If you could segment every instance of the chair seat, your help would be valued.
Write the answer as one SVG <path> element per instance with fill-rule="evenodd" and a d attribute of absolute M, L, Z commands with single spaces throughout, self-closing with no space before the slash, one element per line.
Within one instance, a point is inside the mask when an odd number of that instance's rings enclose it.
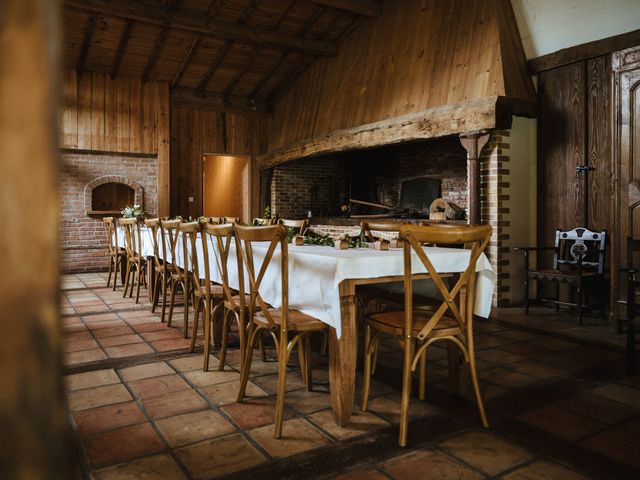
<path fill-rule="evenodd" d="M 556 281 L 573 284 L 577 284 L 581 278 L 588 279 L 601 277 L 601 275 L 594 271 L 584 271 L 580 274 L 574 271 L 558 270 L 548 269 L 550 270 L 539 270 L 533 271 L 531 270 L 527 271 L 527 276 L 532 279 Z"/>
<path fill-rule="evenodd" d="M 296 332 L 301 331 L 318 331 L 327 329 L 327 324 L 324 323 L 316 318 L 303 313 L 298 310 L 289 310 L 288 317 L 288 330 Z M 262 312 L 260 312 L 255 314 L 254 319 L 255 323 L 260 326 L 269 329 L 270 325 Z M 280 327 L 282 320 L 282 313 L 281 309 L 268 309 L 271 315 L 275 324 Z"/>
<path fill-rule="evenodd" d="M 404 320 L 404 310 L 372 314 L 365 320 L 371 327 L 383 333 L 399 336 L 403 336 L 405 318 Z M 462 334 L 458 323 L 455 319 L 444 315 L 428 336 L 437 337 Z M 414 310 L 413 315 L 413 329 L 412 334 L 417 335 L 432 317 L 432 313 L 419 310 Z"/>
<path fill-rule="evenodd" d="M 234 295 L 232 298 L 235 303 L 236 307 L 239 307 L 240 303 L 240 295 Z M 225 300 L 224 305 L 226 309 L 232 309 L 234 308 L 232 304 L 227 300 Z M 245 299 L 245 305 L 247 305 L 251 302 L 249 293 L 244 295 Z"/>
<path fill-rule="evenodd" d="M 211 295 L 215 297 L 221 297 L 225 294 L 223 288 L 221 285 L 212 283 L 210 289 Z M 200 285 L 198 286 L 194 286 L 194 294 L 198 297 L 204 297 L 206 294 L 206 285 Z"/>

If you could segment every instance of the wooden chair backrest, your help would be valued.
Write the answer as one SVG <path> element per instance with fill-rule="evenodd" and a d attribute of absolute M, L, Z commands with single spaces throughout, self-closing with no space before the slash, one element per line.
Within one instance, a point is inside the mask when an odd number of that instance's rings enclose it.
<path fill-rule="evenodd" d="M 286 334 L 288 323 L 288 254 L 287 229 L 283 224 L 271 226 L 235 226 L 236 237 L 238 241 L 238 247 L 249 281 L 250 300 L 249 307 L 250 319 L 256 312 L 257 307 L 263 314 L 271 328 L 275 329 L 276 325 L 269 311 L 269 307 L 260 294 L 259 289 L 269 265 L 272 261 L 277 247 L 280 246 L 281 289 L 282 293 L 281 311 L 282 309 L 281 325 L 282 333 Z M 269 242 L 267 251 L 257 274 L 254 262 L 253 248 L 252 244 L 258 242 Z M 245 292 L 240 291 L 241 298 Z"/>
<path fill-rule="evenodd" d="M 491 225 L 449 227 L 405 225 L 400 228 L 400 238 L 404 239 L 404 279 L 405 301 L 405 334 L 410 335 L 412 331 L 413 310 L 412 269 L 412 257 L 414 252 L 431 277 L 442 297 L 442 303 L 430 319 L 417 335 L 417 339 L 424 340 L 447 312 L 456 320 L 461 331 L 469 333 L 472 325 L 472 315 L 475 297 L 475 271 L 477 262 L 489 243 L 492 231 Z M 457 245 L 464 244 L 469 246 L 469 262 L 453 287 L 449 289 L 440 275 L 435 269 L 423 247 L 423 243 L 443 245 Z M 465 303 L 458 307 L 460 294 L 465 291 Z"/>
<path fill-rule="evenodd" d="M 201 286 L 198 258 L 197 253 L 197 235 L 201 228 L 200 223 L 196 221 L 197 222 L 181 223 L 179 227 L 179 230 L 182 235 L 184 267 L 185 278 L 190 275 L 194 286 Z"/>
<path fill-rule="evenodd" d="M 596 232 L 581 227 L 568 231 L 556 230 L 555 245 L 553 264 L 553 269 L 573 269 L 577 268 L 585 270 L 594 271 L 600 274 L 604 272 L 606 240 L 606 231 Z"/>
<path fill-rule="evenodd" d="M 236 245 L 236 252 L 238 249 L 233 224 L 222 224 L 218 225 L 208 224 L 203 227 L 202 239 L 205 281 L 208 289 L 211 281 L 209 268 L 211 253 L 215 256 L 215 263 L 222 282 L 221 282 L 226 300 L 230 303 L 232 308 L 235 309 L 239 306 L 242 312 L 244 309 L 244 295 L 239 296 L 240 305 L 236 304 L 229 284 L 228 265 L 229 254 L 232 243 Z M 244 291 L 244 282 L 243 271 L 241 261 L 241 256 L 236 255 L 237 268 L 239 281 L 239 291 Z M 214 242 L 215 248 L 211 250 L 208 240 Z"/>
<path fill-rule="evenodd" d="M 163 220 L 161 222 L 162 231 L 161 240 L 163 244 L 164 259 L 166 264 L 169 260 L 173 264 L 175 264 L 176 252 L 176 248 L 179 236 L 179 228 L 182 222 L 181 220 Z M 167 251 L 167 246 L 169 247 Z"/>
<path fill-rule="evenodd" d="M 240 218 L 236 217 L 221 217 L 221 222 L 219 223 L 241 224 L 242 222 Z"/>
<path fill-rule="evenodd" d="M 363 220 L 361 223 L 361 232 L 360 236 L 363 241 L 373 242 L 380 238 L 371 233 L 374 231 L 391 232 L 399 232 L 401 227 L 404 224 L 400 222 L 372 222 Z"/>
<path fill-rule="evenodd" d="M 142 252 L 140 248 L 142 244 L 141 239 L 141 228 L 140 223 L 137 218 L 121 218 L 119 221 L 120 225 L 124 227 L 125 249 L 129 258 L 133 258 Z"/>
<path fill-rule="evenodd" d="M 258 218 L 253 218 L 252 223 L 253 226 L 266 226 L 273 225 L 274 223 L 274 219 Z"/>
<path fill-rule="evenodd" d="M 117 255 L 119 251 L 118 243 L 118 239 L 115 222 L 113 217 L 103 217 L 102 221 L 105 225 L 107 229 L 107 242 L 109 253 L 112 257 L 113 256 Z"/>
<path fill-rule="evenodd" d="M 161 252 L 158 240 L 159 235 L 164 238 L 164 230 L 162 226 L 160 218 L 152 218 L 150 219 L 145 219 L 144 222 L 146 226 L 151 232 L 152 243 L 154 259 L 155 268 L 159 270 L 166 270 L 166 265 L 160 261 L 160 254 Z M 165 242 L 161 242 L 162 246 L 162 258 L 166 260 L 166 253 Z"/>
<path fill-rule="evenodd" d="M 294 234 L 304 235 L 308 227 L 308 220 L 306 219 L 297 220 L 289 219 L 279 219 L 279 223 L 285 226 L 285 227 L 293 229 Z"/>

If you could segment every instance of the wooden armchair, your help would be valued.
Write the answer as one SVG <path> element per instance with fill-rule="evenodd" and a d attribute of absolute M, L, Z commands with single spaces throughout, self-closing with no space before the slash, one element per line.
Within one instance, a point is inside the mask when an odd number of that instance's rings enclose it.
<path fill-rule="evenodd" d="M 554 247 L 517 247 L 513 250 L 523 251 L 525 276 L 524 285 L 524 304 L 525 314 L 529 314 L 529 306 L 532 301 L 529 296 L 529 286 L 531 280 L 536 281 L 538 286 L 536 302 L 554 304 L 557 311 L 561 305 L 575 307 L 578 323 L 582 325 L 583 312 L 597 308 L 603 309 L 606 296 L 604 263 L 605 264 L 606 231 L 596 232 L 583 228 L 578 228 L 568 231 L 556 230 Z M 554 250 L 552 269 L 530 269 L 530 251 Z M 600 293 L 600 303 L 588 305 L 584 305 L 584 293 L 585 289 L 594 285 Z M 569 285 L 575 291 L 575 301 L 560 301 L 559 294 L 561 284 Z M 541 287 L 542 282 L 553 282 L 556 286 L 556 298 L 542 298 Z"/>
<path fill-rule="evenodd" d="M 103 217 L 103 221 L 107 229 L 107 240 L 109 260 L 109 265 L 107 287 L 110 286 L 112 271 L 114 278 L 113 289 L 115 292 L 117 281 L 117 277 L 120 270 L 124 271 L 123 266 L 125 266 L 126 258 L 126 251 L 118 243 L 118 236 L 116 230 L 116 224 L 113 217 Z M 124 286 L 124 275 L 121 275 L 121 281 Z"/>

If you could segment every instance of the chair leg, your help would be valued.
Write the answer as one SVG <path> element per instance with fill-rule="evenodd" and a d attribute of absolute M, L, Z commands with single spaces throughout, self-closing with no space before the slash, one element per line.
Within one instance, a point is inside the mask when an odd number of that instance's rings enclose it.
<path fill-rule="evenodd" d="M 218 306 L 223 309 L 222 322 L 223 320 L 222 329 L 221 347 L 220 356 L 218 370 L 223 372 L 226 359 L 226 354 L 228 338 L 229 324 L 230 319 L 229 314 L 234 312 L 230 310 L 224 308 L 224 301 L 221 301 Z M 213 316 L 217 313 L 214 308 Z M 242 358 L 242 351 L 241 356 Z"/>
<path fill-rule="evenodd" d="M 136 295 L 136 299 L 135 304 L 139 303 L 140 290 L 142 279 L 143 276 L 141 263 L 139 261 L 137 268 L 136 267 L 137 282 Z"/>
<path fill-rule="evenodd" d="M 409 338 L 404 338 L 403 367 L 403 384 L 402 389 L 401 412 L 399 438 L 399 445 L 403 447 L 406 446 L 408 433 L 409 409 L 411 386 L 412 381 L 411 362 L 413 354 L 413 339 Z"/>
<path fill-rule="evenodd" d="M 560 304 L 557 302 L 560 302 L 560 284 L 558 281 L 556 284 L 556 302 L 554 306 L 556 312 L 560 312 L 559 311 Z"/>
<path fill-rule="evenodd" d="M 162 301 L 161 318 L 161 322 L 165 322 L 165 315 L 167 303 L 167 281 L 164 275 L 162 277 Z"/>
<path fill-rule="evenodd" d="M 469 354 L 469 366 L 471 381 L 474 391 L 476 399 L 478 410 L 481 418 L 482 424 L 485 428 L 489 428 L 489 424 L 487 419 L 480 390 L 477 374 L 475 362 L 475 356 L 473 350 L 472 350 L 468 352 Z"/>
<path fill-rule="evenodd" d="M 306 375 L 307 373 L 306 363 L 307 359 L 306 350 L 306 345 L 304 342 L 304 338 L 300 337 L 298 341 L 298 353 L 300 369 L 302 381 L 306 386 L 308 384 Z"/>
<path fill-rule="evenodd" d="M 152 282 L 151 301 L 151 312 L 154 313 L 158 304 L 159 300 L 159 282 L 162 275 L 158 273 L 154 277 L 154 281 Z"/>
<path fill-rule="evenodd" d="M 275 420 L 274 437 L 280 439 L 282 432 L 282 427 L 284 408 L 284 399 L 286 387 L 287 364 L 288 362 L 287 345 L 281 340 L 277 342 L 276 347 L 278 351 L 279 370 L 278 377 L 278 383 L 276 403 Z"/>
<path fill-rule="evenodd" d="M 124 286 L 123 294 L 123 298 L 126 297 L 130 279 L 130 271 L 131 263 L 127 261 Z"/>
<path fill-rule="evenodd" d="M 183 282 L 182 287 L 184 294 L 184 302 L 183 300 L 184 308 L 183 318 L 184 326 L 184 339 L 188 338 L 189 311 L 188 310 L 189 300 L 190 296 L 189 287 L 187 283 Z M 191 294 L 192 305 L 194 305 L 194 309 L 196 301 L 195 291 Z"/>
<path fill-rule="evenodd" d="M 426 350 L 420 355 L 419 372 L 419 400 L 424 401 L 426 394 L 426 376 L 427 370 L 426 372 L 427 363 Z"/>
<path fill-rule="evenodd" d="M 189 352 L 192 353 L 194 352 L 198 326 L 200 310 L 201 310 L 201 300 L 194 300 L 194 311 L 193 328 L 192 335 Z M 205 320 L 206 321 L 208 317 L 207 313 L 209 313 L 209 306 L 207 301 L 205 299 L 205 308 L 204 312 Z M 185 324 L 185 331 L 187 330 L 187 326 Z"/>
<path fill-rule="evenodd" d="M 211 334 L 212 324 L 211 326 L 212 318 L 205 318 L 204 321 L 204 348 L 203 356 L 204 354 L 203 361 L 203 371 L 208 371 L 210 350 Z M 212 313 L 212 317 L 215 313 L 215 307 Z"/>
<path fill-rule="evenodd" d="M 266 353 L 264 345 L 264 336 L 265 335 L 261 334 L 258 338 L 258 342 L 259 351 L 261 356 L 261 360 L 266 363 Z"/>
<path fill-rule="evenodd" d="M 107 279 L 107 289 L 108 287 L 109 289 L 111 280 L 114 257 L 110 255 L 109 258 L 108 281 Z M 115 284 L 115 277 L 114 279 L 114 286 Z"/>
<path fill-rule="evenodd" d="M 368 405 L 368 399 L 370 387 L 370 380 L 372 372 L 372 352 L 370 351 L 371 347 L 371 326 L 365 323 L 364 350 L 364 359 L 363 382 L 363 386 L 361 404 L 361 411 L 363 412 L 367 411 Z"/>
<path fill-rule="evenodd" d="M 170 302 L 168 315 L 167 320 L 167 327 L 170 327 L 171 325 L 172 318 L 175 301 L 175 297 L 176 291 L 177 286 L 175 280 L 172 278 L 170 281 Z"/>
<path fill-rule="evenodd" d="M 320 353 L 323 357 L 327 355 L 328 347 L 328 334 L 326 331 L 322 331 L 322 339 L 320 349 Z"/>
<path fill-rule="evenodd" d="M 254 331 L 252 326 L 250 324 L 248 331 L 246 348 L 245 349 L 245 358 L 241 365 L 241 373 L 240 384 L 237 402 L 241 402 L 244 400 L 247 382 L 250 371 L 253 354 L 253 350 L 257 337 L 257 333 L 261 334 L 262 330 Z"/>
<path fill-rule="evenodd" d="M 575 292 L 576 298 L 576 309 L 578 325 L 582 326 L 583 320 L 582 322 L 583 310 L 582 306 L 583 302 L 583 290 L 582 285 L 579 284 L 576 288 Z"/>

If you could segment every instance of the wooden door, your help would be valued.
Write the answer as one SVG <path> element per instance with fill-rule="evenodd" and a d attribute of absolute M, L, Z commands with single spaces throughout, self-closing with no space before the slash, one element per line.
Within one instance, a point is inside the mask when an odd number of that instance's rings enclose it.
<path fill-rule="evenodd" d="M 620 266 L 625 266 L 629 261 L 627 249 L 627 238 L 640 239 L 640 46 L 633 49 L 624 50 L 613 55 L 613 69 L 615 73 L 615 100 L 617 115 L 615 133 L 615 157 L 618 171 L 616 188 L 615 209 L 617 216 L 614 252 L 615 260 L 612 270 L 612 275 L 619 280 L 613 299 L 616 300 L 625 298 L 626 281 L 619 270 Z M 632 259 L 636 265 L 640 263 L 640 258 Z M 617 313 L 624 315 L 623 310 Z"/>
<path fill-rule="evenodd" d="M 245 156 L 221 155 L 205 155 L 203 159 L 203 215 L 210 217 L 238 217 L 248 222 L 248 204 L 249 158 Z"/>

